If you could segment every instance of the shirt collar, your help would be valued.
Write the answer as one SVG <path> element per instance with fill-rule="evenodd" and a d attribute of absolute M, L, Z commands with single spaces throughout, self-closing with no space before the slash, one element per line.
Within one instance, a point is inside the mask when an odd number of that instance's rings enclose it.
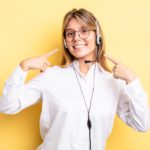
<path fill-rule="evenodd" d="M 80 72 L 79 65 L 80 65 L 78 61 L 76 60 L 75 59 L 72 63 L 73 66 L 74 64 L 75 69 L 79 72 Z M 99 71 L 103 73 L 105 71 L 103 67 L 97 62 L 96 61 L 96 66 L 99 70 Z M 93 64 L 91 67 L 93 67 L 95 65 Z"/>

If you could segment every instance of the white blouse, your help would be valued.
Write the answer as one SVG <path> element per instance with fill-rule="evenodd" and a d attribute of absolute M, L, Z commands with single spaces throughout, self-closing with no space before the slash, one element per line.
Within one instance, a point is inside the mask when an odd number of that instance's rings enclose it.
<path fill-rule="evenodd" d="M 93 75 L 94 65 L 91 66 L 86 76 L 82 76 L 79 70 L 79 63 L 75 61 L 66 68 L 61 68 L 57 66 L 49 68 L 43 73 L 41 73 L 25 84 L 27 72 L 24 72 L 19 65 L 7 81 L 3 90 L 3 94 L 0 98 L 0 112 L 10 114 L 14 114 L 19 112 L 25 108 L 30 106 L 42 100 L 42 110 L 40 118 L 40 131 L 43 141 L 43 143 L 36 150 L 89 150 L 89 131 L 87 125 L 87 111 L 81 91 L 72 65 L 74 65 L 86 100 L 87 105 L 89 106 L 90 102 L 91 93 L 93 85 Z M 123 80 L 113 78 L 112 74 L 106 71 L 97 63 L 96 66 L 96 72 L 93 98 L 90 112 L 90 116 L 92 124 L 91 133 L 92 150 L 104 150 L 105 148 L 106 141 L 111 132 L 114 123 L 114 119 L 116 112 L 121 119 L 128 125 L 138 131 L 144 131 L 148 129 L 150 125 L 148 122 L 149 109 L 148 107 L 147 96 L 140 83 L 138 78 L 127 85 Z"/>

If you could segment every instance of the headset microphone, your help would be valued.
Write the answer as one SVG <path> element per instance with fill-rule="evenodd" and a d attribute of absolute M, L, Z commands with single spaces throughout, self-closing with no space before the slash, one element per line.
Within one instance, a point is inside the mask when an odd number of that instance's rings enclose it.
<path fill-rule="evenodd" d="M 85 64 L 94 62 L 96 61 L 86 60 L 84 62 Z"/>

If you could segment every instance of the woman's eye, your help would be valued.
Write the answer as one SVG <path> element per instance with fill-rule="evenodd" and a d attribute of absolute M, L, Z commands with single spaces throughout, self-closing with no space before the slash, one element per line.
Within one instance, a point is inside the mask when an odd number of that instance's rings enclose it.
<path fill-rule="evenodd" d="M 73 32 L 69 32 L 65 34 L 67 35 L 65 36 L 71 37 L 69 36 L 73 36 Z"/>
<path fill-rule="evenodd" d="M 83 34 L 87 33 L 89 30 L 87 29 L 82 29 L 81 32 Z"/>

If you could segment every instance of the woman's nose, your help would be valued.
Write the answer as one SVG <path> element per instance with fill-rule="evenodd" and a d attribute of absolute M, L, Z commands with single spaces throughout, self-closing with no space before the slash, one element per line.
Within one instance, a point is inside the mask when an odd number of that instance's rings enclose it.
<path fill-rule="evenodd" d="M 79 34 L 80 34 L 77 30 L 74 34 L 74 36 L 73 40 L 77 40 L 81 39 Z"/>

